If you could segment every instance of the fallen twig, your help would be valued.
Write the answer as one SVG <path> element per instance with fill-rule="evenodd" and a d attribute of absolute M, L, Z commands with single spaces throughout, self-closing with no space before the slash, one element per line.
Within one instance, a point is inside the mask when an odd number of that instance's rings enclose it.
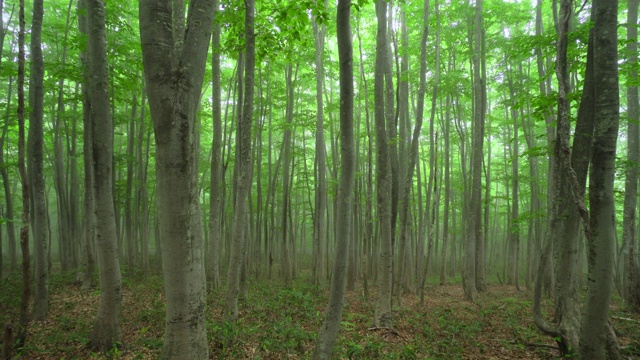
<path fill-rule="evenodd" d="M 628 321 L 638 323 L 640 323 L 640 320 L 639 320 L 628 318 L 613 316 L 611 316 L 612 319 Z"/>

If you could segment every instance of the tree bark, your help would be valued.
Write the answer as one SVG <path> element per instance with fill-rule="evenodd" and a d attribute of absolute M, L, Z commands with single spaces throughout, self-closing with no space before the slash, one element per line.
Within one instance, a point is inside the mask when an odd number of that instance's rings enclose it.
<path fill-rule="evenodd" d="M 30 50 L 31 58 L 31 72 L 29 86 L 29 105 L 31 110 L 29 120 L 29 148 L 31 152 L 28 163 L 33 207 L 33 228 L 35 263 L 35 287 L 33 320 L 43 320 L 47 317 L 49 304 L 48 279 L 48 257 L 47 213 L 43 164 L 43 134 L 44 66 L 41 43 L 43 15 L 43 0 L 34 0 Z"/>
<path fill-rule="evenodd" d="M 339 331 L 343 307 L 346 281 L 347 261 L 351 239 L 352 219 L 350 215 L 354 190 L 355 174 L 355 155 L 353 114 L 354 100 L 353 73 L 353 58 L 352 35 L 350 21 L 351 0 L 340 0 L 337 9 L 337 35 L 340 70 L 340 108 L 341 172 L 337 199 L 338 199 L 336 234 L 337 238 L 335 262 L 333 268 L 329 301 L 325 314 L 325 319 L 319 332 L 314 353 L 314 359 L 329 359 Z"/>
<path fill-rule="evenodd" d="M 384 90 L 384 71 L 387 49 L 387 3 L 383 0 L 377 0 L 376 4 L 377 20 L 376 55 L 374 85 L 374 109 L 376 141 L 376 151 L 377 169 L 376 173 L 377 187 L 377 212 L 379 223 L 380 239 L 379 264 L 379 291 L 374 316 L 374 325 L 381 327 L 392 327 L 391 297 L 392 289 L 392 216 L 391 195 L 392 185 L 389 142 L 385 120 L 385 107 L 389 105 L 385 103 Z"/>
<path fill-rule="evenodd" d="M 579 355 L 581 359 L 603 360 L 609 358 L 606 339 L 613 280 L 613 254 L 616 228 L 615 223 L 614 184 L 616 147 L 619 124 L 619 101 L 617 39 L 617 22 L 618 0 L 595 0 L 593 6 L 595 55 L 594 60 L 594 86 L 597 90 L 595 99 L 595 111 L 593 115 L 595 119 L 593 149 L 589 176 L 590 232 L 587 237 L 588 285 L 585 309 L 581 325 Z"/>
<path fill-rule="evenodd" d="M 110 110 L 105 15 L 104 0 L 85 0 L 87 21 L 87 43 L 89 70 L 91 76 L 89 80 L 89 88 L 93 162 L 95 207 L 97 252 L 100 286 L 100 297 L 98 310 L 90 337 L 89 347 L 95 350 L 106 351 L 116 346 L 120 346 L 123 339 L 120 324 L 122 301 L 122 286 L 118 255 L 112 181 L 113 163 L 113 128 Z"/>
<path fill-rule="evenodd" d="M 96 221 L 94 212 L 93 165 L 92 145 L 91 102 L 89 94 L 89 82 L 90 72 L 87 52 L 85 51 L 80 53 L 83 73 L 82 93 L 83 99 L 83 139 L 84 185 L 83 214 L 83 231 L 81 268 L 79 276 L 82 282 L 82 290 L 89 290 L 93 285 L 93 274 L 95 270 L 94 250 Z M 86 35 L 87 31 L 86 26 L 87 21 L 85 0 L 78 1 L 78 24 L 80 33 Z"/>
<path fill-rule="evenodd" d="M 244 70 L 244 100 L 242 114 L 237 126 L 236 141 L 237 167 L 238 167 L 236 187 L 236 194 L 233 224 L 233 235 L 228 274 L 228 287 L 225 304 L 224 315 L 225 320 L 234 324 L 238 315 L 238 297 L 240 289 L 240 282 L 241 268 L 244 261 L 245 233 L 247 227 L 248 197 L 251 185 L 252 160 L 251 153 L 251 134 L 254 98 L 255 48 L 255 35 L 254 31 L 255 17 L 255 0 L 245 0 L 245 54 L 246 58 Z M 244 69 L 239 68 L 239 72 Z"/>
<path fill-rule="evenodd" d="M 282 190 L 282 207 L 281 228 L 282 236 L 281 243 L 282 269 L 285 285 L 290 287 L 293 275 L 292 270 L 293 269 L 291 251 L 289 247 L 290 238 L 292 237 L 288 227 L 291 197 L 290 193 L 291 167 L 291 158 L 293 115 L 294 96 L 293 81 L 294 72 L 292 63 L 285 65 L 286 99 L 285 119 L 286 125 L 284 132 L 282 141 L 283 145 Z"/>
<path fill-rule="evenodd" d="M 203 82 L 209 42 L 212 30 L 214 9 L 212 1 L 196 0 L 189 2 L 189 10 L 184 25 L 184 2 L 142 0 L 139 5 L 141 42 L 146 84 L 155 134 L 159 238 L 162 248 L 163 270 L 166 293 L 166 324 L 162 359 L 204 359 L 208 357 L 208 348 L 205 323 L 206 303 L 206 285 L 203 234 L 199 201 L 197 191 L 196 154 L 198 150 L 194 138 L 195 118 Z"/>
<path fill-rule="evenodd" d="M 220 44 L 220 39 L 221 29 L 220 22 L 215 20 L 215 17 L 218 13 L 218 0 L 213 0 L 214 16 L 214 26 L 212 32 L 212 95 L 212 119 L 213 127 L 211 165 L 210 201 L 209 241 L 207 277 L 212 288 L 217 288 L 221 287 L 220 264 L 221 254 L 222 234 L 221 230 L 222 224 L 221 220 L 222 204 L 222 159 L 221 155 L 222 141 L 221 94 Z"/>
<path fill-rule="evenodd" d="M 627 31 L 627 61 L 630 66 L 629 83 L 627 87 L 627 115 L 628 119 L 627 136 L 627 166 L 625 176 L 625 189 L 623 223 L 623 254 L 624 268 L 623 293 L 626 301 L 635 312 L 640 313 L 640 270 L 637 260 L 637 233 L 636 215 L 638 188 L 638 180 L 640 164 L 640 125 L 638 90 L 637 82 L 638 76 L 636 68 L 638 60 L 638 42 L 637 37 L 638 33 L 637 26 L 628 26 Z M 638 0 L 630 0 L 628 3 L 627 24 L 637 24 L 638 16 Z"/>
<path fill-rule="evenodd" d="M 29 241 L 30 198 L 31 194 L 29 188 L 30 184 L 27 176 L 27 172 L 25 164 L 25 119 L 24 115 L 25 107 L 24 85 L 25 73 L 25 11 L 24 0 L 19 0 L 19 22 L 18 45 L 19 52 L 18 57 L 17 92 L 18 90 L 18 107 L 17 112 L 19 132 L 18 135 L 18 164 L 20 177 L 22 188 L 22 226 L 20 232 L 20 242 L 22 253 L 22 265 L 23 289 L 20 310 L 20 327 L 17 337 L 18 345 L 23 346 L 26 340 L 30 318 L 30 314 L 28 312 L 31 294 Z"/>
<path fill-rule="evenodd" d="M 317 180 L 315 186 L 315 198 L 313 252 L 313 261 L 312 270 L 314 283 L 317 285 L 323 285 L 326 277 L 323 264 L 324 260 L 323 246 L 326 241 L 326 224 L 325 217 L 327 209 L 326 154 L 326 144 L 324 136 L 324 113 L 323 92 L 324 70 L 323 60 L 324 42 L 324 38 L 326 31 L 326 25 L 318 23 L 317 19 L 314 19 L 313 24 L 315 47 L 316 92 L 317 119 L 316 123 L 315 142 L 315 167 Z M 328 8 L 328 1 L 324 0 L 324 7 Z"/>

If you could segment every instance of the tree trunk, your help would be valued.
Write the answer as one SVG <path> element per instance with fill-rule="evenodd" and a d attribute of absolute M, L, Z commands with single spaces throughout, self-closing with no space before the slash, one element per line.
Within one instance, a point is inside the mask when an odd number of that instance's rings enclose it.
<path fill-rule="evenodd" d="M 444 167 L 444 183 L 445 188 L 444 203 L 443 235 L 442 236 L 443 242 L 441 252 L 442 250 L 440 269 L 440 284 L 443 285 L 447 283 L 446 264 L 447 264 L 446 257 L 446 253 L 450 235 L 449 225 L 451 197 L 450 154 L 450 124 L 451 120 L 450 111 L 451 99 L 450 95 L 447 95 L 446 106 L 444 137 L 445 144 Z"/>
<path fill-rule="evenodd" d="M 214 13 L 212 1 L 195 0 L 190 2 L 186 26 L 184 22 L 184 3 L 164 1 L 160 4 L 151 0 L 142 0 L 139 5 L 140 29 L 146 85 L 155 133 L 159 236 L 162 249 L 163 266 L 166 294 L 166 325 L 162 359 L 204 359 L 208 357 L 208 348 L 205 323 L 206 303 L 206 285 L 203 235 L 197 189 L 196 156 L 197 151 L 194 139 L 195 118 L 201 92 Z"/>
<path fill-rule="evenodd" d="M 628 26 L 627 31 L 627 54 L 631 70 L 627 87 L 627 114 L 628 118 L 627 137 L 627 165 L 625 177 L 625 190 L 623 224 L 623 234 L 624 270 L 623 293 L 626 301 L 635 312 L 640 313 L 640 269 L 637 263 L 637 233 L 636 214 L 638 191 L 638 181 L 640 162 L 640 120 L 638 106 L 638 89 L 637 82 L 638 76 L 636 68 L 638 60 L 638 43 L 637 39 L 638 31 L 636 26 Z M 627 24 L 636 24 L 638 16 L 638 0 L 630 0 L 628 4 Z"/>
<path fill-rule="evenodd" d="M 614 184 L 616 146 L 619 124 L 619 102 L 617 40 L 617 22 L 618 0 L 595 0 L 593 6 L 595 55 L 594 60 L 594 86 L 597 90 L 595 100 L 595 111 L 593 115 L 595 119 L 593 148 L 589 178 L 590 232 L 587 237 L 588 261 L 588 286 L 585 309 L 581 325 L 579 355 L 581 359 L 603 360 L 609 358 L 606 341 L 609 311 L 613 280 L 613 254 L 616 228 L 615 223 Z"/>
<path fill-rule="evenodd" d="M 375 72 L 374 83 L 374 115 L 375 121 L 377 169 L 376 173 L 377 183 L 377 200 L 380 237 L 379 266 L 379 292 L 374 315 L 374 325 L 381 327 L 392 327 L 391 297 L 392 289 L 392 216 L 391 195 L 392 185 L 389 142 L 385 120 L 385 106 L 392 106 L 385 103 L 384 90 L 384 72 L 387 50 L 387 3 L 383 0 L 377 0 L 376 7 L 378 24 L 377 28 Z"/>
<path fill-rule="evenodd" d="M 319 332 L 314 355 L 314 359 L 329 359 L 340 328 L 344 299 L 348 253 L 351 240 L 352 218 L 349 213 L 351 212 L 355 178 L 355 156 L 353 115 L 354 99 L 353 74 L 353 53 L 350 14 L 351 0 L 339 0 L 337 14 L 337 35 L 340 70 L 340 102 L 341 172 L 337 199 L 338 199 L 336 234 L 337 238 L 335 264 L 333 268 L 329 301 L 325 314 L 325 319 Z"/>
<path fill-rule="evenodd" d="M 13 202 L 11 190 L 11 186 L 8 171 L 4 161 L 5 143 L 8 134 L 9 124 L 9 115 L 10 111 L 12 87 L 11 88 L 13 78 L 9 78 L 9 87 L 7 93 L 7 111 L 4 124 L 0 138 L 0 175 L 2 178 L 5 198 L 6 210 L 4 216 L 8 219 L 14 220 Z M 9 220 L 7 223 L 9 269 L 14 270 L 17 266 L 17 249 L 14 222 Z"/>
<path fill-rule="evenodd" d="M 210 203 L 209 240 L 207 276 L 209 282 L 213 288 L 219 288 L 221 284 L 220 267 L 222 236 L 221 228 L 222 226 L 221 218 L 222 206 L 222 160 L 221 156 L 222 138 L 221 97 L 220 43 L 220 38 L 221 30 L 220 23 L 214 20 L 214 25 L 212 33 L 212 95 L 212 119 L 213 127 L 211 165 Z M 215 12 L 214 17 L 218 14 L 218 0 L 213 0 L 213 7 Z"/>
<path fill-rule="evenodd" d="M 293 86 L 293 67 L 290 63 L 285 66 L 286 96 L 286 103 L 285 116 L 286 126 L 284 132 L 282 141 L 283 145 L 282 191 L 282 212 L 281 225 L 282 237 L 281 242 L 282 270 L 284 279 L 286 286 L 290 286 L 293 277 L 292 270 L 292 260 L 289 244 L 292 235 L 289 230 L 289 212 L 291 211 L 290 202 L 290 197 L 291 149 L 292 135 L 294 91 Z"/>
<path fill-rule="evenodd" d="M 31 71 L 29 89 L 30 122 L 29 131 L 29 148 L 31 152 L 28 163 L 31 186 L 32 202 L 34 207 L 33 216 L 33 223 L 35 262 L 35 288 L 33 320 L 43 320 L 47 317 L 49 304 L 48 283 L 48 250 L 46 193 L 43 166 L 43 107 L 44 89 L 43 85 L 44 73 L 44 66 L 41 41 L 42 32 L 43 0 L 34 0 L 30 50 L 31 58 Z"/>
<path fill-rule="evenodd" d="M 25 107 L 24 85 L 25 73 L 25 11 L 24 0 L 19 0 L 19 22 L 18 45 L 19 52 L 18 59 L 18 74 L 17 78 L 18 98 L 18 107 L 17 111 L 19 132 L 18 137 L 18 164 L 20 177 L 22 188 L 22 226 L 20 232 L 20 244 L 22 252 L 22 262 L 23 290 L 20 309 L 20 323 L 21 327 L 17 336 L 18 344 L 22 346 L 25 343 L 30 319 L 30 315 L 28 311 L 31 294 L 30 271 L 29 236 L 30 200 L 31 194 L 29 188 L 30 184 L 27 177 L 27 172 L 25 164 L 25 119 L 24 115 Z"/>
<path fill-rule="evenodd" d="M 326 145 L 324 137 L 324 115 L 323 92 L 324 71 L 323 62 L 324 38 L 326 30 L 326 26 L 324 23 L 320 24 L 314 18 L 313 25 L 315 44 L 316 93 L 317 116 L 315 138 L 315 167 L 317 180 L 315 186 L 315 198 L 313 250 L 313 261 L 312 270 L 313 280 L 316 285 L 321 285 L 324 283 L 326 276 L 323 265 L 324 261 L 323 244 L 327 241 L 326 236 L 326 229 L 325 218 L 327 207 L 326 158 Z M 324 5 L 326 9 L 328 6 L 328 1 L 325 0 Z"/>
<path fill-rule="evenodd" d="M 100 297 L 97 315 L 94 321 L 89 345 L 93 350 L 106 351 L 121 344 L 122 336 L 120 324 L 122 301 L 122 287 L 117 245 L 117 238 L 113 200 L 112 168 L 113 164 L 113 128 L 110 110 L 105 15 L 104 0 L 84 0 L 86 5 L 87 27 L 87 43 L 89 71 L 92 75 L 89 79 L 89 88 L 91 125 L 94 181 L 93 188 L 95 199 L 94 211 L 96 223 L 97 254 L 100 285 Z"/>
<path fill-rule="evenodd" d="M 244 85 L 244 98 L 242 116 L 238 121 L 236 137 L 237 171 L 236 194 L 233 222 L 233 235 L 228 274 L 228 285 L 224 313 L 224 320 L 234 324 L 238 315 L 238 297 L 240 289 L 240 282 L 241 268 L 244 261 L 245 243 L 248 214 L 248 197 L 251 185 L 251 168 L 252 164 L 251 153 L 251 134 L 254 98 L 255 48 L 254 20 L 255 14 L 255 0 L 246 0 L 245 5 L 245 51 L 244 84 L 239 84 L 240 86 Z M 240 67 L 239 72 L 244 70 Z"/>
<path fill-rule="evenodd" d="M 90 72 L 87 52 L 85 51 L 80 53 L 83 73 L 82 93 L 83 99 L 83 143 L 84 183 L 83 216 L 83 231 L 81 268 L 79 276 L 82 282 L 82 290 L 89 290 L 93 285 L 93 274 L 95 270 L 94 250 L 96 221 L 94 210 L 94 193 L 93 186 L 94 180 L 92 147 L 93 149 L 91 117 L 91 100 L 89 94 L 89 82 Z M 85 36 L 87 32 L 86 25 L 87 20 L 85 0 L 78 1 L 78 20 L 79 32 Z"/>

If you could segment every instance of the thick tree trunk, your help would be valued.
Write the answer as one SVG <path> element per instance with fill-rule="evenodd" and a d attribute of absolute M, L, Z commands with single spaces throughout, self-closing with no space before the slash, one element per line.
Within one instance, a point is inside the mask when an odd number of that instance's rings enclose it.
<path fill-rule="evenodd" d="M 337 239 L 335 263 L 333 268 L 329 301 L 325 314 L 325 319 L 319 332 L 314 355 L 314 359 L 329 359 L 340 328 L 344 299 L 347 264 L 347 260 L 351 238 L 352 219 L 349 213 L 351 212 L 355 178 L 355 156 L 353 114 L 354 98 L 353 75 L 353 59 L 352 38 L 350 20 L 351 0 L 339 0 L 337 14 L 337 30 L 340 72 L 340 110 L 341 170 L 338 194 L 338 200 L 336 232 Z"/>
<path fill-rule="evenodd" d="M 98 310 L 90 337 L 89 346 L 95 350 L 106 351 L 121 344 L 122 338 L 120 323 L 122 300 L 122 286 L 118 255 L 113 194 L 112 174 L 113 170 L 113 130 L 110 110 L 105 15 L 104 0 L 86 0 L 88 64 L 91 75 L 89 79 L 89 94 L 91 105 L 91 123 L 94 183 L 93 188 L 95 199 L 94 211 L 96 222 L 97 254 L 100 285 L 100 297 Z"/>
<path fill-rule="evenodd" d="M 616 147 L 619 124 L 619 104 L 617 38 L 617 22 L 618 0 L 595 0 L 593 9 L 594 27 L 593 44 L 595 48 L 594 65 L 594 86 L 597 90 L 595 99 L 595 111 L 593 116 L 596 120 L 589 178 L 590 232 L 587 237 L 588 249 L 588 288 L 585 309 L 581 325 L 579 355 L 581 359 L 603 360 L 609 358 L 606 340 L 608 329 L 608 320 L 613 280 L 613 254 L 616 228 L 615 223 L 614 184 Z"/>
<path fill-rule="evenodd" d="M 204 260 L 204 244 L 199 201 L 197 192 L 196 155 L 197 151 L 194 136 L 195 119 L 202 86 L 210 37 L 213 23 L 213 5 L 212 1 L 196 0 L 190 2 L 186 25 L 184 3 L 178 2 L 142 0 L 139 6 L 143 62 L 156 143 L 156 175 L 157 179 L 159 238 L 162 247 L 163 269 L 166 293 L 166 324 L 162 359 L 204 359 L 208 357 L 208 348 L 205 323 L 206 303 L 206 282 Z"/>

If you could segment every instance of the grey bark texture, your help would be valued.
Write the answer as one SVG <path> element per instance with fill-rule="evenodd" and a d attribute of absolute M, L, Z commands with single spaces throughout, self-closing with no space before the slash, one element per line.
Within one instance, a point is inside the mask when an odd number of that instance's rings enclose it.
<path fill-rule="evenodd" d="M 380 247 L 378 263 L 379 269 L 378 277 L 379 281 L 379 291 L 374 314 L 374 325 L 381 327 L 392 327 L 391 297 L 392 289 L 392 254 L 391 195 L 392 185 L 388 138 L 385 121 L 385 110 L 384 83 L 384 71 L 387 49 L 387 3 L 383 0 L 377 0 L 376 8 L 378 23 L 377 27 L 375 73 L 374 82 L 374 112 L 376 143 L 376 157 L 377 169 L 376 173 L 377 187 L 377 211 L 379 224 L 380 242 Z"/>
<path fill-rule="evenodd" d="M 96 244 L 100 286 L 100 297 L 97 313 L 90 336 L 89 346 L 95 350 L 106 351 L 116 346 L 120 346 L 123 339 L 120 324 L 122 301 L 122 289 L 113 198 L 113 128 L 110 110 L 105 15 L 104 0 L 85 0 L 86 7 L 88 63 L 90 76 L 88 80 L 91 105 L 90 109 L 94 182 L 93 180 L 94 210 L 96 225 Z"/>
<path fill-rule="evenodd" d="M 613 254 L 615 247 L 615 208 L 613 187 L 615 172 L 615 160 L 619 123 L 619 86 L 618 81 L 617 22 L 618 0 L 595 0 L 593 5 L 594 33 L 593 44 L 595 48 L 594 65 L 595 109 L 594 114 L 595 122 L 591 166 L 589 174 L 590 233 L 587 237 L 588 287 L 585 307 L 581 325 L 579 355 L 580 359 L 603 360 L 608 358 L 617 350 L 617 346 L 607 346 L 608 322 L 613 280 Z"/>
<path fill-rule="evenodd" d="M 327 157 L 326 150 L 326 144 L 324 136 L 324 108 L 323 97 L 324 67 L 323 62 L 324 40 L 326 29 L 325 23 L 319 24 L 315 18 L 313 24 L 315 47 L 316 95 L 317 117 L 315 139 L 315 168 L 317 179 L 315 190 L 314 235 L 313 242 L 313 263 L 312 268 L 314 284 L 319 285 L 324 284 L 326 276 L 324 264 L 324 257 L 323 246 L 327 240 L 326 231 L 327 191 L 326 171 L 327 173 L 326 162 Z M 326 9 L 329 1 L 325 0 L 325 7 Z"/>
<path fill-rule="evenodd" d="M 83 237 L 81 247 L 82 256 L 80 262 L 81 266 L 79 276 L 82 282 L 82 290 L 89 290 L 93 285 L 93 274 L 95 270 L 94 250 L 95 238 L 95 228 L 96 224 L 94 211 L 93 170 L 91 110 L 91 104 L 89 92 L 89 72 L 88 53 L 85 51 L 80 54 L 83 71 L 83 82 L 82 86 L 83 106 L 83 137 L 84 186 L 83 211 Z M 87 21 L 85 0 L 78 1 L 78 24 L 80 33 L 87 35 L 86 25 Z"/>
<path fill-rule="evenodd" d="M 255 51 L 255 35 L 254 31 L 255 5 L 255 0 L 245 0 L 245 51 L 244 84 L 239 84 L 240 86 L 244 85 L 244 98 L 242 116 L 239 120 L 237 127 L 236 155 L 237 177 L 232 241 L 227 283 L 228 287 L 225 300 L 224 319 L 234 324 L 238 315 L 238 299 L 240 290 L 241 272 L 244 260 L 246 231 L 248 215 L 248 198 L 251 186 L 252 161 L 251 150 L 251 135 L 254 99 Z M 240 67 L 239 72 L 244 71 Z"/>
<path fill-rule="evenodd" d="M 166 310 L 164 342 L 161 358 L 166 359 L 205 359 L 209 356 L 205 323 L 206 301 L 206 286 L 203 232 L 197 189 L 195 125 L 196 112 L 202 87 L 209 43 L 213 22 L 213 2 L 205 0 L 190 1 L 185 25 L 184 2 L 165 0 L 160 1 L 142 0 L 139 5 L 140 30 L 145 78 L 155 136 L 159 240 L 161 245 L 166 296 Z"/>
<path fill-rule="evenodd" d="M 353 57 L 352 34 L 350 20 L 351 0 L 339 0 L 337 10 L 337 34 L 340 74 L 340 140 L 341 170 L 337 201 L 338 201 L 336 231 L 336 253 L 332 276 L 328 305 L 325 314 L 325 318 L 319 332 L 313 357 L 317 359 L 329 359 L 340 329 L 346 283 L 347 259 L 352 233 L 352 218 L 350 214 L 352 206 L 355 180 L 355 146 L 353 116 L 354 98 L 353 73 Z"/>

